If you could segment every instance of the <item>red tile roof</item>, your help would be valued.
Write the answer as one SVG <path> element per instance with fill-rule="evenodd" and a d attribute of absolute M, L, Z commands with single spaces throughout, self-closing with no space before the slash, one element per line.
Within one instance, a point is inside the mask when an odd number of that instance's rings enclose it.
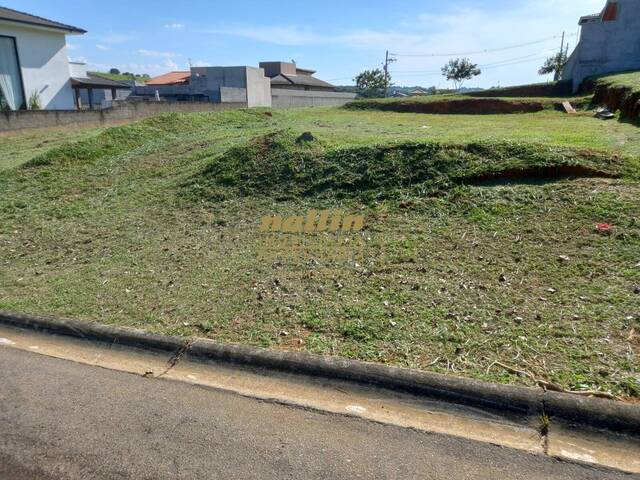
<path fill-rule="evenodd" d="M 191 71 L 178 71 L 161 75 L 150 80 L 146 81 L 146 85 L 152 86 L 171 85 L 187 84 L 191 75 Z"/>

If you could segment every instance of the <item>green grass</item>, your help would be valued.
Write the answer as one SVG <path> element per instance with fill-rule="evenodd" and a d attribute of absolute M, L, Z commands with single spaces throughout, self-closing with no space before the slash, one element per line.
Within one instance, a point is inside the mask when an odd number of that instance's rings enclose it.
<path fill-rule="evenodd" d="M 136 80 L 145 81 L 150 79 L 150 77 L 134 77 L 130 75 L 114 74 L 102 72 L 90 72 L 90 74 L 108 79 L 115 81 L 127 81 Z"/>
<path fill-rule="evenodd" d="M 640 71 L 597 77 L 588 79 L 586 83 L 595 90 L 593 98 L 593 104 L 597 106 L 601 105 L 605 105 L 614 111 L 620 111 L 620 117 L 624 119 L 629 119 L 636 122 L 640 116 Z"/>
<path fill-rule="evenodd" d="M 569 116 L 556 112 L 496 116 L 443 116 L 337 109 L 274 111 L 270 117 L 261 110 L 162 116 L 132 125 L 97 131 L 35 155 L 21 154 L 27 164 L 0 172 L 0 308 L 33 314 L 49 314 L 137 327 L 170 334 L 203 336 L 222 341 L 335 355 L 507 383 L 531 384 L 531 380 L 498 367 L 496 361 L 572 389 L 601 389 L 628 396 L 640 396 L 638 351 L 640 324 L 635 286 L 640 284 L 640 239 L 639 130 L 631 124 L 599 121 L 585 115 Z M 259 233 L 260 218 L 265 215 L 304 215 L 310 210 L 335 209 L 365 215 L 365 229 L 357 235 L 282 235 Z M 503 178 L 506 171 L 530 172 L 532 167 L 567 165 L 588 167 L 620 178 Z M 31 148 L 35 140 L 30 135 L 10 137 L 13 152 Z M 317 138 L 311 142 L 296 144 L 297 135 L 308 130 Z M 613 223 L 613 234 L 598 233 L 595 224 Z"/>
<path fill-rule="evenodd" d="M 230 149 L 220 156 L 212 157 L 208 166 L 191 180 L 190 187 L 201 197 L 219 200 L 235 196 L 274 195 L 281 199 L 320 196 L 328 198 L 357 197 L 368 202 L 411 194 L 420 196 L 431 195 L 458 185 L 489 178 L 516 177 L 558 177 L 564 172 L 576 175 L 620 177 L 627 167 L 620 158 L 604 153 L 558 148 L 512 142 L 481 142 L 458 145 L 433 142 L 406 142 L 389 145 L 345 146 L 338 147 L 328 146 L 317 140 L 300 141 L 292 131 L 285 130 L 258 137 Z"/>
<path fill-rule="evenodd" d="M 4 136 L 0 136 L 0 171 L 6 169 L 12 168 L 29 161 L 35 157 L 61 145 L 65 145 L 76 140 L 80 140 L 93 137 L 99 134 L 104 129 L 98 128 L 86 128 L 82 129 L 57 129 L 28 131 L 17 134 L 11 134 Z"/>
<path fill-rule="evenodd" d="M 636 71 L 637 72 L 630 72 L 599 77 L 596 81 L 596 85 L 601 85 L 611 87 L 620 87 L 629 89 L 631 93 L 640 93 L 640 72 Z"/>

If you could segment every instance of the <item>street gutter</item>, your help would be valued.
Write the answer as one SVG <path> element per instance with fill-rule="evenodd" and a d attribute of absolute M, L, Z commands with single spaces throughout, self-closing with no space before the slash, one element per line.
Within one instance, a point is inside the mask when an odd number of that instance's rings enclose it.
<path fill-rule="evenodd" d="M 196 383 L 235 391 L 244 395 L 314 408 L 313 393 L 308 393 L 308 401 L 296 401 L 293 390 L 276 382 L 314 382 L 319 392 L 329 381 L 362 391 L 376 389 L 389 395 L 402 395 L 425 404 L 439 404 L 455 410 L 455 416 L 484 417 L 471 419 L 469 424 L 481 429 L 479 421 L 489 418 L 496 428 L 521 428 L 540 436 L 529 447 L 507 442 L 504 445 L 558 457 L 579 460 L 581 456 L 566 454 L 564 446 L 578 444 L 581 437 L 587 447 L 594 443 L 583 439 L 600 437 L 606 445 L 613 439 L 617 449 L 629 447 L 640 460 L 640 407 L 615 401 L 576 396 L 532 388 L 489 383 L 475 380 L 305 353 L 268 350 L 238 345 L 222 344 L 199 338 L 188 339 L 148 333 L 140 330 L 57 318 L 23 315 L 0 311 L 0 326 L 65 337 L 113 347 L 134 349 L 166 356 L 164 371 L 153 377 L 192 382 L 194 378 L 207 379 Z M 251 384 L 270 384 L 271 393 L 252 393 Z M 337 414 L 340 410 L 332 399 L 325 404 L 327 410 Z M 564 432 L 562 442 L 555 442 L 550 432 Z M 253 379 L 241 385 L 237 380 L 238 374 Z M 285 390 L 289 393 L 283 400 L 273 393 Z M 627 470 L 640 473 L 640 463 L 635 467 L 634 462 Z M 402 420 L 409 426 L 423 428 L 421 423 L 413 425 L 410 420 Z M 625 469 L 612 460 L 607 465 Z M 218 369 L 216 374 L 207 373 L 206 368 Z M 417 415 L 417 409 L 405 416 Z M 387 421 L 384 416 L 379 416 L 378 420 Z M 318 409 L 325 408 L 320 401 Z"/>

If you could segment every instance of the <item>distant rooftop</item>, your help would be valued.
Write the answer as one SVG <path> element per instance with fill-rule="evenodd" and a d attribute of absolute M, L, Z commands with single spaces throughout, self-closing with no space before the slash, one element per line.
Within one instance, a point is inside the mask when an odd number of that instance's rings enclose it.
<path fill-rule="evenodd" d="M 87 74 L 87 77 L 72 77 L 71 82 L 72 86 L 83 87 L 88 87 L 90 86 L 96 88 L 102 87 L 107 88 L 114 88 L 121 89 L 126 88 L 130 89 L 132 86 L 124 82 L 120 82 L 116 81 L 103 77 L 91 74 Z"/>
<path fill-rule="evenodd" d="M 87 33 L 86 30 L 76 27 L 29 14 L 4 7 L 0 7 L 0 21 L 4 21 L 54 29 L 61 30 L 71 33 L 75 33 L 82 34 Z"/>
<path fill-rule="evenodd" d="M 579 23 L 581 25 L 588 22 L 600 20 L 601 16 L 600 12 L 599 14 L 594 14 L 590 15 L 582 16 Z"/>
<path fill-rule="evenodd" d="M 281 74 L 290 75 L 305 75 L 310 76 L 317 72 L 311 69 L 299 68 L 295 63 L 289 62 L 269 61 L 271 62 L 260 62 L 259 67 L 264 69 L 267 77 L 273 78 Z"/>
<path fill-rule="evenodd" d="M 278 85 L 297 85 L 314 87 L 335 88 L 334 85 L 309 75 L 301 75 L 281 74 L 271 79 L 271 84 L 275 86 Z"/>
<path fill-rule="evenodd" d="M 191 76 L 191 71 L 175 71 L 155 77 L 145 82 L 149 86 L 176 85 L 184 84 L 188 83 Z"/>

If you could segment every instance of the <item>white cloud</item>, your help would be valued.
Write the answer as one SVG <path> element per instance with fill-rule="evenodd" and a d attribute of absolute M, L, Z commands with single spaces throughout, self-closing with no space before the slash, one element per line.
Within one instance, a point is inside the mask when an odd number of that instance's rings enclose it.
<path fill-rule="evenodd" d="M 366 29 L 350 31 L 318 31 L 300 25 L 286 25 L 266 27 L 258 25 L 248 25 L 214 28 L 209 33 L 235 36 L 272 44 L 292 46 L 316 45 L 367 52 L 369 58 L 380 55 L 387 49 L 395 53 L 424 56 L 401 56 L 392 67 L 396 81 L 402 84 L 422 84 L 446 86 L 439 69 L 447 60 L 446 54 L 459 54 L 489 50 L 493 51 L 466 55 L 474 62 L 487 67 L 481 76 L 470 84 L 486 86 L 545 81 L 536 73 L 544 58 L 560 48 L 560 36 L 564 30 L 571 47 L 577 44 L 578 20 L 580 16 L 601 11 L 605 0 L 515 0 L 499 9 L 492 7 L 464 7 L 448 6 L 443 13 L 410 13 L 403 22 L 389 28 L 380 30 Z M 515 45 L 522 45 L 517 48 L 504 48 Z M 378 63 L 361 67 L 376 67 Z M 334 71 L 337 77 L 340 71 Z"/>
<path fill-rule="evenodd" d="M 193 67 L 206 67 L 211 65 L 211 63 L 210 62 L 206 62 L 201 60 L 199 60 L 191 62 Z"/>
<path fill-rule="evenodd" d="M 66 46 L 68 50 L 73 51 L 78 49 L 78 46 L 74 44 L 70 43 L 67 43 Z"/>
<path fill-rule="evenodd" d="M 113 32 L 104 36 L 100 39 L 102 43 L 111 44 L 120 44 L 128 42 L 134 38 L 130 35 L 126 34 L 113 33 Z"/>
<path fill-rule="evenodd" d="M 101 44 L 96 44 L 96 48 L 99 50 L 103 51 L 107 51 L 111 50 L 111 48 L 107 46 L 105 46 Z"/>
<path fill-rule="evenodd" d="M 144 56 L 155 57 L 160 57 L 169 58 L 181 56 L 181 55 L 171 52 L 165 52 L 153 50 L 139 49 L 138 48 L 137 53 Z"/>
<path fill-rule="evenodd" d="M 299 46 L 323 43 L 327 40 L 320 35 L 313 33 L 310 28 L 306 27 L 290 26 L 275 26 L 271 27 L 257 26 L 232 26 L 215 28 L 202 33 L 209 33 L 234 36 L 246 38 L 266 43 L 270 43 L 280 45 Z"/>
<path fill-rule="evenodd" d="M 88 61 L 85 57 L 81 56 L 79 57 L 68 57 L 70 62 L 79 63 L 88 63 Z"/>
<path fill-rule="evenodd" d="M 186 26 L 185 25 L 181 23 L 169 23 L 164 26 L 164 28 L 169 29 L 175 30 L 182 29 Z"/>

